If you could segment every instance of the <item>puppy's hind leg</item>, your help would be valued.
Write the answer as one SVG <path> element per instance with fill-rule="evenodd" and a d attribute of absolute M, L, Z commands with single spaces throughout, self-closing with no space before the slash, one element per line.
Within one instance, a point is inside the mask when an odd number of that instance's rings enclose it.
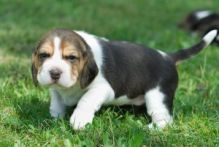
<path fill-rule="evenodd" d="M 159 89 L 161 88 L 157 87 L 155 88 L 150 90 L 145 93 L 145 101 L 147 109 L 147 113 L 151 116 L 152 120 L 152 123 L 148 125 L 149 128 L 153 128 L 155 123 L 155 125 L 158 129 L 162 129 L 163 128 L 167 125 L 172 123 L 172 117 L 169 110 L 167 104 L 166 106 L 165 101 L 166 95 Z"/>

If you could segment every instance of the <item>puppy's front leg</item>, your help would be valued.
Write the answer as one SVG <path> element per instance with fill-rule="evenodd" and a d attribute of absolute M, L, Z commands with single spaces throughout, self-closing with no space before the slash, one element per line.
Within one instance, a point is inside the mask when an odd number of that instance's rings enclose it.
<path fill-rule="evenodd" d="M 61 97 L 56 90 L 52 89 L 50 89 L 51 98 L 50 107 L 50 113 L 52 117 L 57 118 L 63 118 L 65 114 L 65 111 L 66 107 L 63 103 L 61 99 Z"/>
<path fill-rule="evenodd" d="M 95 112 L 99 110 L 103 103 L 114 98 L 114 93 L 112 89 L 112 88 L 107 85 L 100 85 L 98 86 L 94 86 L 85 93 L 79 101 L 70 119 L 70 122 L 74 130 L 79 130 L 84 128 L 86 124 L 91 123 L 93 123 L 92 122 Z"/>

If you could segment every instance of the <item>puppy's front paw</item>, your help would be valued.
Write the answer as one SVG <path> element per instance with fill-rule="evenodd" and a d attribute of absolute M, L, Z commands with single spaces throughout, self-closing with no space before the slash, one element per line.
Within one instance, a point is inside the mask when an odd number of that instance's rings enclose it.
<path fill-rule="evenodd" d="M 161 130 L 165 128 L 166 126 L 171 125 L 172 121 L 168 122 L 164 120 L 160 120 L 162 121 L 159 121 L 155 123 L 153 123 L 153 122 L 148 125 L 148 128 L 151 130 Z"/>
<path fill-rule="evenodd" d="M 94 117 L 94 113 L 88 111 L 82 110 L 78 110 L 76 109 L 73 113 L 70 119 L 70 123 L 72 126 L 74 130 L 81 130 L 85 128 L 86 124 L 91 123 L 92 123 L 93 117 Z"/>

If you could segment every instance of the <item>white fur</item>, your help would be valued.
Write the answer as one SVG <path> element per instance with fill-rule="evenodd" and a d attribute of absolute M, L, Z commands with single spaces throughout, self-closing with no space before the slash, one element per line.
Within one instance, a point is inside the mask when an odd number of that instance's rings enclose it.
<path fill-rule="evenodd" d="M 98 67 L 98 69 L 101 69 L 102 64 L 103 64 L 102 60 L 103 56 L 102 53 L 102 49 L 96 38 L 96 36 L 92 35 L 82 31 L 74 31 L 84 39 L 91 49 L 94 56 L 95 61 Z M 101 71 L 100 73 L 102 74 Z"/>
<path fill-rule="evenodd" d="M 153 89 L 147 92 L 146 92 L 145 96 L 145 100 L 147 109 L 147 113 L 152 117 L 152 124 L 149 124 L 149 128 L 152 128 L 154 123 L 158 128 L 163 128 L 168 124 L 172 123 L 172 118 L 164 103 L 164 97 L 165 95 L 161 92 L 159 87 L 157 87 Z"/>
<path fill-rule="evenodd" d="M 102 105 L 106 100 L 114 98 L 114 93 L 112 89 L 108 84 L 104 83 L 95 83 L 90 86 L 92 86 L 82 97 L 79 101 L 76 108 L 73 113 L 70 119 L 70 122 L 74 129 L 82 129 L 86 126 L 85 125 L 92 122 L 95 112 L 99 110 Z"/>
<path fill-rule="evenodd" d="M 210 11 L 200 11 L 195 13 L 196 18 L 201 19 L 208 17 L 211 13 L 212 15 L 212 12 Z"/>
<path fill-rule="evenodd" d="M 60 78 L 57 83 L 58 84 L 64 87 L 69 87 L 73 86 L 76 82 L 76 79 L 72 79 L 71 72 L 71 68 L 69 64 L 64 60 L 62 58 L 62 54 L 60 50 L 61 39 L 58 37 L 54 37 L 54 52 L 52 56 L 44 62 L 42 66 L 37 75 L 37 79 L 41 85 L 48 85 L 53 84 L 53 81 L 50 75 L 50 71 L 55 68 L 56 68 L 62 71 L 62 73 L 60 76 Z"/>
<path fill-rule="evenodd" d="M 58 37 L 54 37 L 54 43 L 53 41 L 54 47 L 54 51 L 53 58 L 59 59 L 61 56 L 61 52 L 60 48 L 61 44 L 61 39 Z"/>
<path fill-rule="evenodd" d="M 204 36 L 203 39 L 205 42 L 207 47 L 212 41 L 213 41 L 217 34 L 217 30 L 213 30 L 211 31 Z"/>
<path fill-rule="evenodd" d="M 78 83 L 73 86 L 74 87 L 69 88 L 53 87 L 51 88 L 57 91 L 61 97 L 62 98 L 62 102 L 67 106 L 72 106 L 76 105 L 81 97 L 85 92 L 86 91 L 81 89 L 79 84 Z"/>
<path fill-rule="evenodd" d="M 168 56 L 166 53 L 160 50 L 157 50 L 157 52 L 159 52 L 164 58 Z"/>

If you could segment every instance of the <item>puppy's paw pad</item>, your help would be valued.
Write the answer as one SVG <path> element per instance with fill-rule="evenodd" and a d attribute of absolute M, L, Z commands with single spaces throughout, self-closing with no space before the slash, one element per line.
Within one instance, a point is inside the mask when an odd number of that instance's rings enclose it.
<path fill-rule="evenodd" d="M 74 130 L 80 130 L 84 129 L 87 124 L 92 123 L 92 122 L 94 115 L 93 113 L 86 112 L 78 110 L 75 110 L 72 115 L 70 119 L 70 123 L 72 126 Z"/>

